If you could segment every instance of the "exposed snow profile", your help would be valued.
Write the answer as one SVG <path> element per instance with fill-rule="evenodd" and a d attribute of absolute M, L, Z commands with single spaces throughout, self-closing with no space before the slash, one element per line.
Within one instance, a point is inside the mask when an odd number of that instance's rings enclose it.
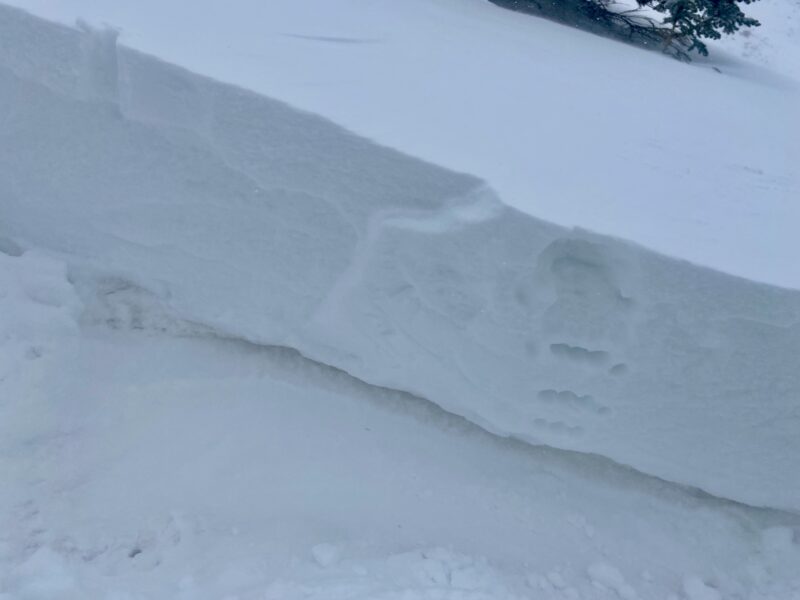
<path fill-rule="evenodd" d="M 504 440 L 409 394 L 365 384 L 342 371 L 305 359 L 293 350 L 226 339 L 178 318 L 156 294 L 107 276 L 93 284 L 90 274 L 6 238 L 1 245 L 13 252 L 0 255 L 0 596 L 3 600 L 168 599 L 471 600 L 578 600 L 751 598 L 785 600 L 800 593 L 800 520 L 797 515 L 736 505 L 623 468 L 601 458 Z M 77 312 L 82 326 L 74 336 Z"/>
<path fill-rule="evenodd" d="M 286 345 L 368 382 L 417 394 L 498 434 L 553 447 L 603 455 L 644 472 L 740 502 L 800 510 L 800 415 L 797 410 L 800 393 L 800 293 L 750 282 L 662 256 L 626 242 L 549 224 L 505 206 L 480 180 L 433 166 L 358 138 L 324 120 L 238 88 L 226 86 L 122 48 L 103 42 L 98 46 L 96 90 L 105 98 L 118 81 L 119 111 L 100 111 L 82 95 L 85 33 L 45 23 L 0 6 L 0 112 L 15 116 L 0 123 L 0 235 L 58 253 L 73 269 L 79 284 L 115 279 L 146 293 L 184 318 L 220 333 L 258 343 Z"/>

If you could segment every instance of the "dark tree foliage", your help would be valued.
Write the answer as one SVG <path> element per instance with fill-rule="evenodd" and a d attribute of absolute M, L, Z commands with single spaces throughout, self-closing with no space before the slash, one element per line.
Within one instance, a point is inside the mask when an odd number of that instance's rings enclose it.
<path fill-rule="evenodd" d="M 637 0 L 638 6 L 646 6 L 666 15 L 662 23 L 669 28 L 665 35 L 665 46 L 677 41 L 683 42 L 688 50 L 695 50 L 704 56 L 709 52 L 700 38 L 719 39 L 723 33 L 730 34 L 742 27 L 749 27 L 761 25 L 757 20 L 746 16 L 740 8 L 739 4 L 750 4 L 758 0 Z"/>
<path fill-rule="evenodd" d="M 648 18 L 637 10 L 624 10 L 618 0 L 489 0 L 496 4 L 516 10 L 549 18 L 597 33 L 624 39 L 644 46 L 659 47 L 678 58 L 689 60 L 692 50 L 704 56 L 708 54 L 708 48 L 702 39 L 719 39 L 721 35 L 733 33 L 742 27 L 758 26 L 760 22 L 743 14 L 741 6 L 750 4 L 758 0 L 635 0 L 640 8 L 648 8 L 664 15 L 660 23 Z"/>

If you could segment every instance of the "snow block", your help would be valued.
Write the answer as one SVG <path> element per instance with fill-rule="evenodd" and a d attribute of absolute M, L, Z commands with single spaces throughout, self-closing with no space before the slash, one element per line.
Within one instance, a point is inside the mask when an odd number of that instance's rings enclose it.
<path fill-rule="evenodd" d="M 416 393 L 499 434 L 553 447 L 602 455 L 649 474 L 749 504 L 800 510 L 800 292 L 758 284 L 666 257 L 620 240 L 558 227 L 506 207 L 480 180 L 433 166 L 357 137 L 324 120 L 238 88 L 226 86 L 115 45 L 119 111 L 105 111 L 85 95 L 86 33 L 50 24 L 0 6 L 0 112 L 14 117 L 0 120 L 0 235 L 58 253 L 73 265 L 110 275 L 150 292 L 187 319 L 257 343 L 287 345 L 371 383 Z"/>

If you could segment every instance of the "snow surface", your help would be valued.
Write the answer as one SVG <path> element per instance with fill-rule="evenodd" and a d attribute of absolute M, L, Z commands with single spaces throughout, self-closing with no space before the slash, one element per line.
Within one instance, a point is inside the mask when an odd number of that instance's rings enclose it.
<path fill-rule="evenodd" d="M 2 122 L 0 236 L 59 252 L 76 270 L 75 277 L 115 279 L 155 294 L 185 318 L 224 335 L 295 348 L 310 358 L 341 369 L 372 384 L 412 392 L 493 432 L 534 443 L 598 454 L 655 476 L 753 505 L 800 509 L 800 411 L 800 293 L 748 282 L 653 253 L 621 241 L 551 225 L 503 205 L 482 182 L 376 146 L 321 119 L 260 96 L 209 80 L 127 50 L 116 51 L 112 34 L 51 26 L 12 9 L 4 9 L 0 48 L 0 110 L 11 117 Z"/>
<path fill-rule="evenodd" d="M 4 600 L 520 600 L 714 599 L 791 600 L 800 597 L 800 516 L 755 509 L 705 496 L 620 467 L 600 458 L 530 446 L 497 437 L 408 394 L 367 385 L 342 372 L 302 358 L 293 350 L 222 339 L 181 319 L 158 297 L 117 281 L 69 283 L 66 265 L 54 256 L 30 250 L 18 256 L 0 255 L 1 315 L 15 315 L 16 335 L 0 329 L 0 477 L 0 597 Z"/>
<path fill-rule="evenodd" d="M 686 66 L 656 53 L 636 52 L 629 47 L 539 19 L 523 17 L 482 0 L 259 0 L 168 2 L 157 0 L 10 0 L 13 4 L 72 25 L 77 17 L 121 28 L 123 43 L 219 80 L 240 85 L 330 118 L 356 132 L 410 154 L 487 180 L 505 202 L 537 217 L 628 239 L 664 253 L 759 281 L 800 289 L 798 225 L 800 218 L 800 59 L 800 4 L 795 0 L 764 0 L 746 8 L 762 21 L 764 27 L 711 46 L 712 58 Z"/>
<path fill-rule="evenodd" d="M 239 2 L 238 30 L 216 3 L 103 3 L 30 1 L 19 4 L 71 22 L 77 9 L 86 20 L 67 28 L 0 6 L 0 600 L 797 600 L 800 596 L 800 292 L 749 281 L 684 262 L 685 257 L 797 288 L 792 254 L 796 216 L 792 102 L 798 65 L 793 26 L 797 3 L 769 5 L 784 21 L 729 46 L 764 69 L 731 57 L 690 66 L 474 2 L 347 0 L 336 3 Z M 693 207 L 679 202 L 647 217 L 651 199 L 620 190 L 627 217 L 611 228 L 590 209 L 595 196 L 573 194 L 588 174 L 571 169 L 565 185 L 565 149 L 555 144 L 550 158 L 538 144 L 530 180 L 499 177 L 501 163 L 519 177 L 519 150 L 533 127 L 579 154 L 603 146 L 596 174 L 599 203 L 611 181 L 600 167 L 627 151 L 641 168 L 636 128 L 601 140 L 615 112 L 594 129 L 557 78 L 614 110 L 634 110 L 594 70 L 612 62 L 645 90 L 715 90 L 707 103 L 724 101 L 731 111 L 700 124 L 714 132 L 735 117 L 754 138 L 712 143 L 706 170 L 670 183 L 678 194 L 731 185 L 705 201 L 716 222 L 692 227 Z M 173 51 L 193 49 L 196 70 L 255 88 L 268 81 L 282 99 L 301 70 L 337 79 L 362 69 L 371 86 L 323 86 L 295 104 L 326 114 L 387 143 L 491 180 L 451 171 L 372 143 L 308 112 L 117 46 L 117 31 L 94 28 L 104 17 L 123 26 L 122 40 L 174 60 Z M 516 119 L 511 100 L 502 120 L 479 103 L 497 100 L 490 85 L 462 87 L 488 73 L 512 73 L 539 48 L 543 109 L 580 116 L 561 141 L 558 118 Z M 675 255 L 661 255 L 629 242 L 539 221 L 513 194 L 532 198 L 538 181 L 583 225 L 632 237 Z M 639 175 L 629 183 L 660 184 L 692 154 L 672 155 L 690 129 L 674 123 L 653 129 L 667 171 Z M 230 62 L 265 27 L 250 14 L 307 28 L 261 36 L 282 53 Z M 720 159 L 770 157 L 758 195 L 738 170 L 723 178 Z M 325 34 L 323 27 L 362 23 L 370 36 L 379 17 L 391 42 Z M 655 106 L 683 116 L 688 105 L 669 95 L 634 115 L 644 120 Z M 124 16 L 147 17 L 148 42 L 132 33 Z M 218 42 L 206 35 L 210 17 L 219 17 Z M 361 104 L 403 89 L 391 104 Z M 471 41 L 474 69 L 464 69 L 465 42 Z M 358 52 L 370 44 L 380 69 Z M 450 66 L 453 84 L 432 81 Z M 520 85 L 519 102 L 532 99 L 530 86 Z M 432 95 L 405 106 L 417 89 Z"/>

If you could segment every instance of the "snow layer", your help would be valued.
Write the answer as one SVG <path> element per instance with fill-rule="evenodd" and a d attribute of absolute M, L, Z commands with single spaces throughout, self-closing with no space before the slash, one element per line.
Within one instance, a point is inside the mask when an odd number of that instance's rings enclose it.
<path fill-rule="evenodd" d="M 800 509 L 800 408 L 800 293 L 756 284 L 668 258 L 620 241 L 551 225 L 502 205 L 479 180 L 443 170 L 360 139 L 323 120 L 245 91 L 225 86 L 127 50 L 116 51 L 110 33 L 68 30 L 2 7 L 0 51 L 0 142 L 0 236 L 60 252 L 73 266 L 73 278 L 110 280 L 148 290 L 184 317 L 226 335 L 294 347 L 311 358 L 342 369 L 370 383 L 415 393 L 494 432 L 538 444 L 603 455 L 644 472 L 745 503 Z"/>
<path fill-rule="evenodd" d="M 705 496 L 616 466 L 602 458 L 532 447 L 495 436 L 407 394 L 369 386 L 340 371 L 301 358 L 296 351 L 221 339 L 181 319 L 158 297 L 114 279 L 97 284 L 73 275 L 57 257 L 29 250 L 16 256 L 0 255 L 2 310 L 25 335 L 0 335 L 0 522 L 0 599 L 7 600 L 616 600 L 745 598 L 749 600 L 794 600 L 800 593 L 800 521 L 799 516 L 749 508 Z M 43 304 L 39 290 L 51 290 Z"/>
<path fill-rule="evenodd" d="M 121 27 L 124 43 L 216 79 L 242 86 L 327 117 L 360 134 L 410 154 L 487 180 L 505 202 L 539 218 L 629 239 L 663 253 L 759 281 L 800 289 L 799 244 L 800 198 L 800 62 L 800 6 L 796 0 L 764 0 L 746 8 L 765 23 L 762 28 L 712 46 L 712 61 L 697 60 L 692 66 L 534 18 L 529 18 L 498 8 L 486 0 L 257 0 L 169 2 L 158 0 L 6 0 L 71 25 L 80 17 Z"/>

